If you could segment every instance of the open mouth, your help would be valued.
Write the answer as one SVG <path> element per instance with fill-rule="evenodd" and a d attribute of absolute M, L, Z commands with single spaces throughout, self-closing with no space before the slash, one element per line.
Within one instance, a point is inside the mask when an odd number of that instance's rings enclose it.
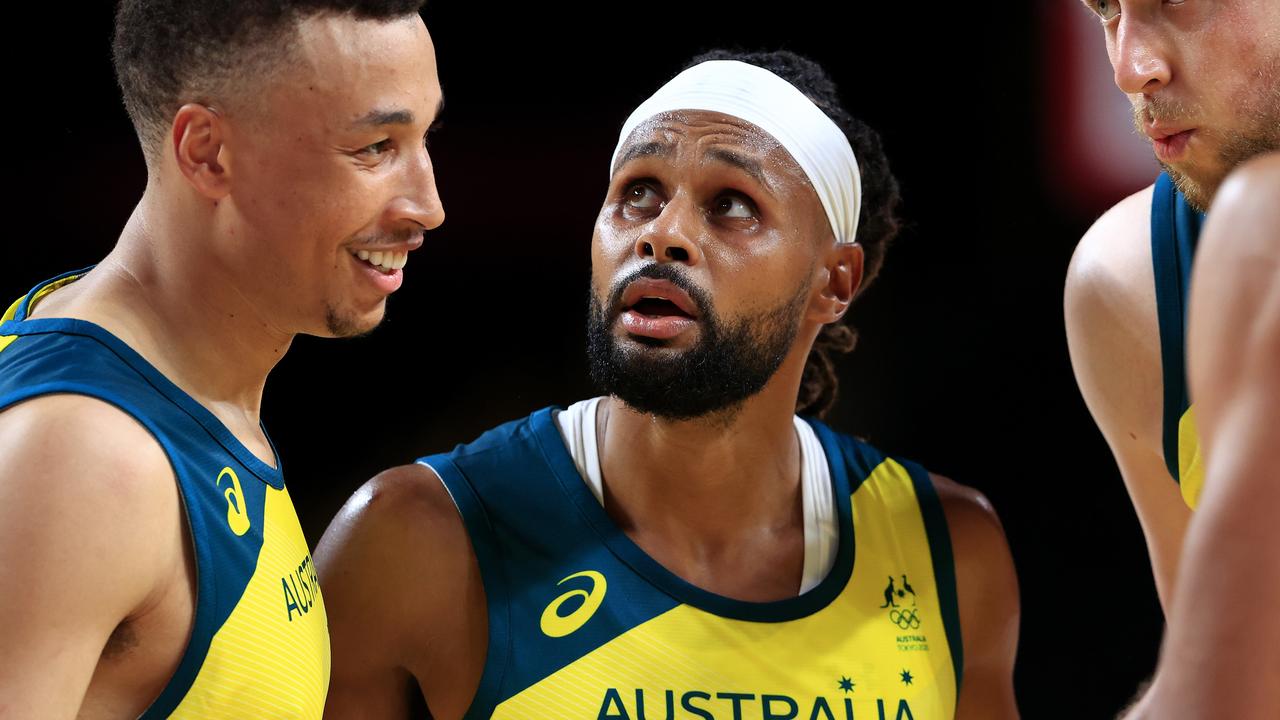
<path fill-rule="evenodd" d="M 656 319 L 670 317 L 693 318 L 690 314 L 684 311 L 674 303 L 664 298 L 654 297 L 643 297 L 626 310 L 634 312 L 647 318 Z"/>
<path fill-rule="evenodd" d="M 353 250 L 349 253 L 358 260 L 385 274 L 390 274 L 405 267 L 407 263 L 408 251 L 401 252 L 383 251 Z"/>

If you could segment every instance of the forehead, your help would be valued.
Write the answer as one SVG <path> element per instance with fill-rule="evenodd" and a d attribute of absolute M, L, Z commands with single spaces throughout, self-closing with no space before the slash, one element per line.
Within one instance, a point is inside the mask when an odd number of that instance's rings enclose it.
<path fill-rule="evenodd" d="M 777 139 L 753 123 L 725 113 L 701 110 L 679 110 L 662 113 L 640 123 L 621 144 L 618 149 L 615 171 L 630 161 L 642 157 L 658 157 L 674 162 L 695 162 L 728 161 L 732 165 L 735 158 L 752 161 L 767 176 L 774 175 L 780 180 L 809 184 L 799 165 Z"/>
<path fill-rule="evenodd" d="M 328 14 L 308 18 L 299 24 L 293 62 L 279 84 L 276 104 L 297 114 L 326 119 L 326 124 L 348 122 L 376 108 L 399 107 L 425 113 L 429 121 L 441 96 L 432 39 L 418 15 L 387 21 L 363 20 L 345 15 Z"/>

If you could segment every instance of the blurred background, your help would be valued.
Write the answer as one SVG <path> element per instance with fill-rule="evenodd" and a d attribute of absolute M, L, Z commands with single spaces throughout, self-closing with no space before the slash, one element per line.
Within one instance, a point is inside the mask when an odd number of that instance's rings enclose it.
<path fill-rule="evenodd" d="M 806 2 L 663 5 L 633 3 L 574 10 L 562 4 L 429 2 L 423 14 L 435 40 L 447 108 L 431 149 L 448 220 L 412 258 L 404 287 L 391 300 L 386 324 L 370 337 L 345 342 L 300 337 L 268 382 L 264 418 L 280 452 L 305 531 L 313 546 L 346 497 L 377 471 L 470 440 L 487 428 L 550 404 L 565 405 L 594 393 L 586 372 L 583 332 L 590 238 L 618 129 L 629 112 L 697 52 L 719 46 L 795 50 L 822 62 L 840 87 L 846 107 L 881 132 L 904 195 L 908 227 L 891 250 L 881 277 L 851 312 L 862 339 L 854 353 L 840 362 L 842 398 L 828 419 L 834 426 L 984 491 L 1003 518 L 1020 577 L 1024 617 L 1016 682 L 1026 718 L 1112 717 L 1153 669 L 1163 623 L 1140 530 L 1113 462 L 1074 385 L 1065 342 L 1060 295 L 1073 245 L 1098 214 L 1157 175 L 1148 146 L 1131 129 L 1127 102 L 1112 83 L 1100 27 L 1076 0 L 997 4 L 858 3 L 842 8 L 854 19 L 837 23 L 830 5 Z M 143 162 L 113 79 L 109 55 L 113 4 L 87 3 L 61 17 L 14 18 L 14 29 L 39 35 L 43 53 L 11 57 L 9 262 L 0 267 L 0 291 L 14 298 L 42 279 L 95 262 L 108 252 L 146 184 Z"/>

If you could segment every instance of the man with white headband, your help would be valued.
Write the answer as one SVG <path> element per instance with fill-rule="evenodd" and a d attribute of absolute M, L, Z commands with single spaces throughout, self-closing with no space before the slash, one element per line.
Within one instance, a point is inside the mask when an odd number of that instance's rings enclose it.
<path fill-rule="evenodd" d="M 702 57 L 637 109 L 623 126 L 593 238 L 588 347 L 592 376 L 608 395 L 540 412 L 490 431 L 469 445 L 384 472 L 358 491 L 327 532 L 315 555 L 325 587 L 335 657 L 329 707 L 333 717 L 407 717 L 419 688 L 434 718 L 821 719 L 1016 718 L 1011 679 L 1019 619 L 1016 578 L 1000 524 L 983 496 L 800 415 L 821 415 L 835 399 L 830 352 L 851 349 L 854 334 L 840 319 L 880 266 L 886 244 L 896 232 L 897 188 L 875 133 L 840 109 L 832 84 L 817 64 L 787 52 L 732 56 L 717 52 Z"/>

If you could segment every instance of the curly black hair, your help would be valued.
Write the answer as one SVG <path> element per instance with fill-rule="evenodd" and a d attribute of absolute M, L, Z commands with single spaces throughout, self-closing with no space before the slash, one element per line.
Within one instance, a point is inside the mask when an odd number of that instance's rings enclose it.
<path fill-rule="evenodd" d="M 426 0 L 123 0 L 117 5 L 112 53 L 115 71 L 125 105 L 149 163 L 154 162 L 177 108 L 189 101 L 211 101 L 245 78 L 258 76 L 289 55 L 289 35 L 303 19 L 322 14 L 347 14 L 361 19 L 391 20 L 417 13 Z"/>
<path fill-rule="evenodd" d="M 834 82 L 817 62 L 791 51 L 744 51 L 714 49 L 696 56 L 685 65 L 685 69 L 711 60 L 736 60 L 766 69 L 793 85 L 820 108 L 846 135 L 857 159 L 861 177 L 862 197 L 857 236 L 864 253 L 863 277 L 859 293 L 864 292 L 880 271 L 888 247 L 901 228 L 899 183 L 891 171 L 879 133 L 843 109 Z M 797 413 L 823 417 L 836 402 L 838 382 L 832 355 L 851 352 L 856 343 L 856 331 L 844 322 L 840 321 L 823 326 L 807 358 L 797 399 Z"/>

